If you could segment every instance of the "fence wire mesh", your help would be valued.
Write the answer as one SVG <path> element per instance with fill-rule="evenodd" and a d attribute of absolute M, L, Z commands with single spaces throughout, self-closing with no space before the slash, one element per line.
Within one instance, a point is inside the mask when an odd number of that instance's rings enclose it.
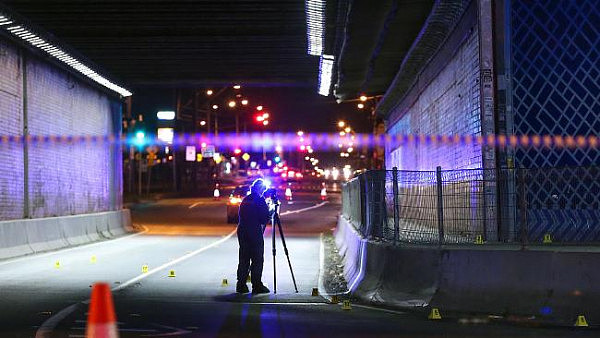
<path fill-rule="evenodd" d="M 343 214 L 367 238 L 393 242 L 459 244 L 503 243 L 520 242 L 524 244 L 545 243 L 585 243 L 600 242 L 600 167 L 580 168 L 442 170 L 434 171 L 368 171 L 344 185 L 343 192 Z"/>

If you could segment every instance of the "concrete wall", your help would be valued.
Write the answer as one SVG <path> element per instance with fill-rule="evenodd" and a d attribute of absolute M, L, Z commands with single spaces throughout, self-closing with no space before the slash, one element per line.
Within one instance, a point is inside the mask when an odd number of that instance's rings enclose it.
<path fill-rule="evenodd" d="M 20 70 L 21 64 L 17 49 L 0 37 L 0 136 L 21 136 L 23 132 L 22 99 L 22 75 Z M 23 148 L 22 144 L 11 142 L 0 142 L 0 220 L 23 218 L 24 214 L 24 190 Z"/>
<path fill-rule="evenodd" d="M 121 168 L 118 148 L 102 143 L 94 144 L 82 142 L 70 144 L 62 142 L 35 142 L 26 146 L 21 142 L 0 142 L 0 220 L 47 217 L 94 213 L 121 209 Z M 85 83 L 69 73 L 30 53 L 13 45 L 11 41 L 0 37 L 0 116 L 3 122 L 0 126 L 0 135 L 23 135 L 25 127 L 30 135 L 106 135 L 120 132 L 121 109 L 119 100 Z"/>
<path fill-rule="evenodd" d="M 387 123 L 388 134 L 475 135 L 481 134 L 480 90 L 479 81 L 479 46 L 476 22 L 473 11 L 468 11 L 460 24 L 441 48 L 447 50 L 437 53 L 444 57 L 434 58 L 422 72 L 413 87 L 391 113 Z M 438 165 L 446 169 L 480 168 L 482 164 L 482 153 L 480 145 L 465 145 L 457 147 L 426 145 L 414 145 L 391 149 L 386 149 L 386 168 L 397 167 L 401 170 L 434 170 Z"/>

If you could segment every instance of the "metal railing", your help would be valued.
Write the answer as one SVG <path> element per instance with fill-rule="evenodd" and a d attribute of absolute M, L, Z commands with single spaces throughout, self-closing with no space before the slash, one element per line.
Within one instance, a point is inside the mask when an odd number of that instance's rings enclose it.
<path fill-rule="evenodd" d="M 438 167 L 436 171 L 409 171 L 391 170 L 369 171 L 346 183 L 342 191 L 342 214 L 367 238 L 392 242 L 446 244 L 519 243 L 524 245 L 539 243 L 600 243 L 600 167 L 518 169 L 483 169 L 443 170 Z"/>

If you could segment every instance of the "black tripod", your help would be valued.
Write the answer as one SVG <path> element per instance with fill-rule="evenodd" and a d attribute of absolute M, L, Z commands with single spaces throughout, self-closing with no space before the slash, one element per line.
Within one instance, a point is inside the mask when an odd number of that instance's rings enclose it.
<path fill-rule="evenodd" d="M 296 282 L 289 255 L 285 240 L 284 234 L 282 228 L 279 213 L 280 201 L 276 197 L 272 198 L 275 207 L 275 211 L 271 220 L 272 230 L 272 242 L 273 264 L 274 293 L 275 295 L 277 292 L 276 264 L 276 245 L 275 234 L 276 232 L 275 225 L 277 225 L 279 232 L 283 245 L 285 254 L 287 258 L 288 263 L 292 278 L 294 284 L 295 292 L 298 293 Z"/>

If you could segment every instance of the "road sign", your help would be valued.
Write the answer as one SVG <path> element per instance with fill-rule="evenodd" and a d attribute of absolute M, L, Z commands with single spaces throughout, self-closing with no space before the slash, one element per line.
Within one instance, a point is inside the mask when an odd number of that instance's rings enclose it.
<path fill-rule="evenodd" d="M 215 148 L 214 145 L 207 145 L 207 146 L 202 148 L 202 156 L 205 158 L 211 158 L 213 157 L 215 152 Z"/>
<path fill-rule="evenodd" d="M 186 161 L 196 161 L 196 147 L 194 146 L 186 146 Z"/>

